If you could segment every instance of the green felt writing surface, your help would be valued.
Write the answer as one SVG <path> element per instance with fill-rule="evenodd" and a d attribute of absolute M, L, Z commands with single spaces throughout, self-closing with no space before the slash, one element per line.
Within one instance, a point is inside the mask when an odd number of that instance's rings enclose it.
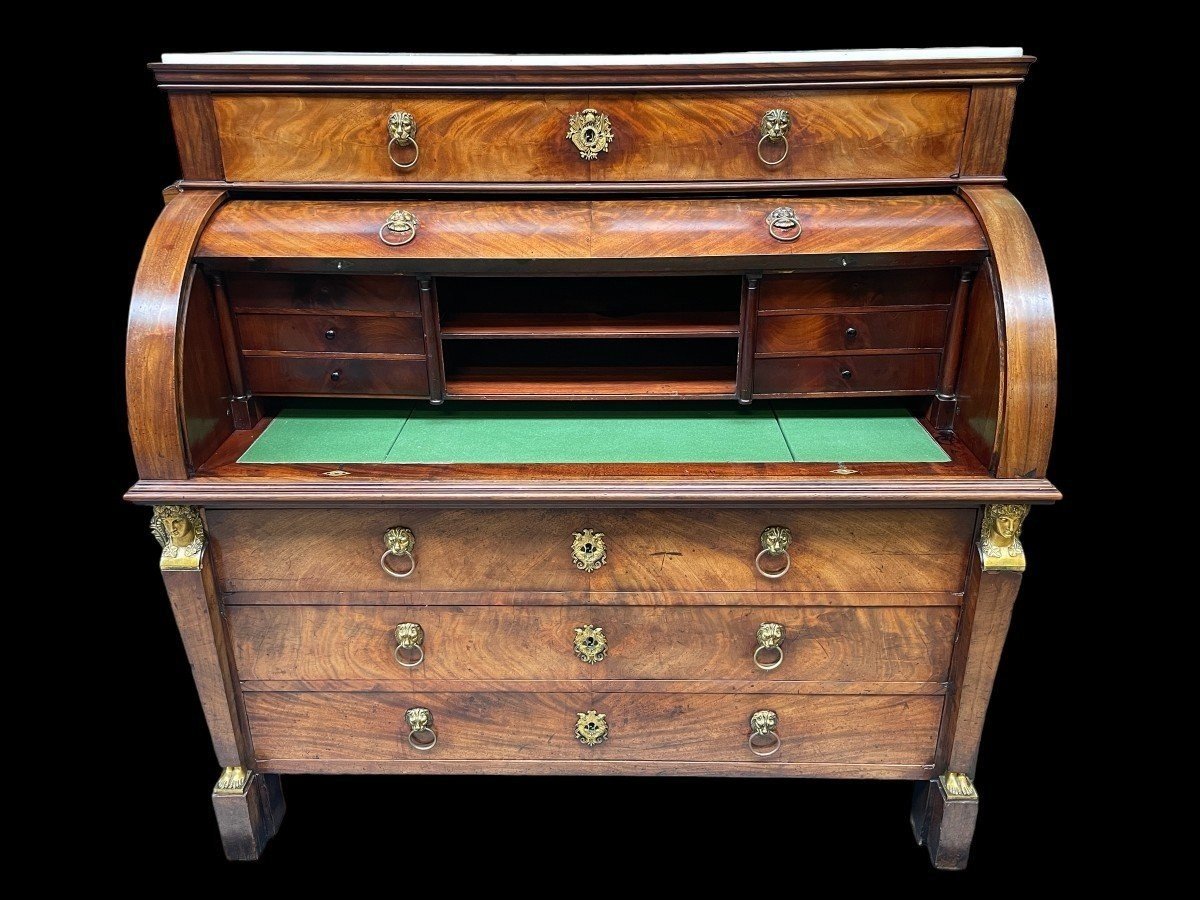
<path fill-rule="evenodd" d="M 286 409 L 275 417 L 261 435 L 238 460 L 243 463 L 361 463 L 383 462 L 401 432 L 412 410 L 412 403 L 397 407 L 318 407 Z"/>
<path fill-rule="evenodd" d="M 798 462 L 944 462 L 950 459 L 927 431 L 907 410 L 900 408 L 854 408 L 810 407 L 792 408 L 778 407 L 775 412 L 793 459 Z"/>

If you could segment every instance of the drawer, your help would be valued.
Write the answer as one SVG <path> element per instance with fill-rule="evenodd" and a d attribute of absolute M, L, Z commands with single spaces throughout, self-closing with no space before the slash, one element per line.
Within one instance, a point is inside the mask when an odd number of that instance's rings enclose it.
<path fill-rule="evenodd" d="M 807 310 L 849 307 L 950 305 L 958 280 L 958 270 L 950 268 L 879 270 L 875 271 L 765 275 L 761 281 L 758 293 L 758 310 Z"/>
<path fill-rule="evenodd" d="M 424 358 L 409 360 L 370 359 L 333 356 L 275 355 L 262 356 L 247 354 L 242 359 L 249 387 L 255 394 L 268 395 L 340 394 L 355 395 L 382 395 L 412 397 L 428 397 L 427 363 Z"/>
<path fill-rule="evenodd" d="M 812 394 L 877 393 L 898 394 L 932 392 L 935 388 L 941 360 L 941 353 L 914 353 L 908 354 L 857 356 L 852 355 L 809 357 L 757 358 L 754 367 L 754 395 L 767 397 Z"/>
<path fill-rule="evenodd" d="M 956 607 L 561 607 L 249 606 L 228 605 L 227 610 L 238 674 L 243 681 L 378 682 L 396 679 L 419 682 L 431 679 L 523 680 L 588 679 L 760 679 L 813 682 L 941 682 L 946 678 L 958 617 Z M 408 669 L 396 661 L 395 627 L 404 621 L 420 625 L 423 638 L 419 651 L 402 651 L 403 660 L 420 663 Z M 778 661 L 777 649 L 760 650 L 756 633 L 762 623 L 781 624 L 783 658 L 773 670 L 761 670 L 755 660 L 768 667 Z M 576 654 L 578 640 L 585 655 L 604 645 L 600 660 L 589 663 Z"/>
<path fill-rule="evenodd" d="M 627 92 L 290 94 L 286 92 L 214 94 L 213 103 L 225 175 L 229 181 L 264 182 L 541 183 L 946 178 L 956 173 L 965 131 L 969 93 L 968 87 L 898 89 L 667 91 Z M 589 162 L 567 137 L 572 116 L 590 107 L 608 118 L 613 140 Z M 788 111 L 787 155 L 779 165 L 768 165 L 758 154 L 763 116 L 774 108 Z M 389 158 L 389 116 L 398 110 L 412 114 L 419 155 L 411 143 L 391 145 L 396 162 Z M 783 143 L 766 142 L 761 155 L 771 162 L 783 155 Z M 396 165 L 416 159 L 409 169 Z"/>
<path fill-rule="evenodd" d="M 683 509 L 513 510 L 365 509 L 209 509 L 206 514 L 223 591 L 484 591 L 529 590 L 587 592 L 594 591 L 961 591 L 975 523 L 975 509 L 857 509 L 747 510 Z M 754 569 L 763 529 L 776 524 L 790 528 L 792 567 L 785 576 L 771 581 Z M 416 569 L 407 579 L 390 578 L 381 569 L 385 530 L 393 526 L 406 526 L 414 532 Z M 590 573 L 577 568 L 572 558 L 573 535 L 588 528 L 604 534 L 607 562 Z"/>
<path fill-rule="evenodd" d="M 307 314 L 245 314 L 237 316 L 237 327 L 241 348 L 248 350 L 271 350 L 349 353 L 398 353 L 424 355 L 425 350 L 422 320 L 415 317 Z"/>
<path fill-rule="evenodd" d="M 761 353 L 788 354 L 796 353 L 875 349 L 943 349 L 947 327 L 947 311 L 943 309 L 888 311 L 884 309 L 825 314 L 759 316 L 756 333 L 756 352 Z"/>
<path fill-rule="evenodd" d="M 415 278 L 400 276 L 339 276 L 274 274 L 228 274 L 224 277 L 231 307 L 238 313 L 268 311 L 323 312 L 346 314 L 356 313 L 421 317 L 421 308 L 418 286 Z"/>
<path fill-rule="evenodd" d="M 748 762 L 776 768 L 794 764 L 918 767 L 932 765 L 943 700 L 942 696 L 875 696 L 752 694 L 559 693 L 410 693 L 245 692 L 244 698 L 256 759 L 275 771 L 287 771 L 286 761 L 320 761 L 324 771 L 335 771 L 338 761 L 417 761 L 427 764 L 438 760 L 573 761 L 633 760 L 675 762 Z M 769 757 L 756 756 L 748 747 L 750 716 L 761 709 L 776 713 L 779 750 Z M 405 712 L 412 707 L 429 709 L 437 745 L 423 752 L 411 748 Z M 579 713 L 603 713 L 608 731 L 604 742 L 587 747 L 575 736 Z"/>

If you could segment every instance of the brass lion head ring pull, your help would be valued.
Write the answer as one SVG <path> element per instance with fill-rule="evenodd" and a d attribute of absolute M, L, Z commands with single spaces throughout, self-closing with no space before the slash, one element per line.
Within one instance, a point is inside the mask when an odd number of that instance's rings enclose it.
<path fill-rule="evenodd" d="M 378 232 L 380 240 L 389 246 L 398 247 L 412 242 L 415 238 L 419 223 L 413 214 L 405 210 L 396 210 L 390 214 Z M 398 240 L 390 240 L 389 236 L 400 235 Z"/>
<path fill-rule="evenodd" d="M 755 565 L 760 575 L 766 578 L 773 579 L 781 578 L 790 570 L 791 562 L 788 550 L 791 540 L 790 530 L 784 526 L 770 526 L 763 531 L 760 537 L 760 542 L 762 549 L 755 558 Z M 763 567 L 764 558 L 777 558 L 783 556 L 783 564 L 781 568 L 769 570 Z"/>
<path fill-rule="evenodd" d="M 749 721 L 751 732 L 748 739 L 748 746 L 755 755 L 765 757 L 775 754 L 781 748 L 781 740 L 775 730 L 778 723 L 777 714 L 772 710 L 760 710 L 752 714 Z"/>
<path fill-rule="evenodd" d="M 415 572 L 416 565 L 413 553 L 415 546 L 415 537 L 412 531 L 406 527 L 396 526 L 388 529 L 384 534 L 384 540 L 386 548 L 380 559 L 380 566 L 386 574 L 396 578 L 407 578 Z M 389 559 L 407 557 L 409 566 L 403 570 L 398 570 L 389 565 Z"/>
<path fill-rule="evenodd" d="M 790 115 L 786 109 L 770 109 L 763 115 L 760 125 L 760 132 L 761 136 L 757 146 L 757 154 L 761 162 L 768 166 L 776 166 L 782 163 L 788 156 L 789 146 L 786 134 L 790 127 Z M 783 153 L 773 160 L 765 158 L 763 151 L 764 145 L 769 142 L 773 144 L 783 142 Z"/>
<path fill-rule="evenodd" d="M 784 651 L 782 645 L 784 637 L 783 627 L 780 623 L 769 622 L 760 624 L 756 634 L 758 645 L 753 655 L 753 660 L 756 666 L 764 671 L 770 671 L 776 669 L 782 664 L 784 657 Z M 776 655 L 772 660 L 771 656 L 772 652 Z M 767 656 L 760 656 L 765 652 Z"/>
<path fill-rule="evenodd" d="M 387 150 L 391 162 L 399 169 L 406 170 L 416 165 L 419 157 L 419 147 L 415 138 L 417 127 L 414 116 L 406 111 L 395 111 L 390 114 L 388 119 L 387 128 L 389 139 Z M 394 154 L 394 148 L 412 145 L 413 153 L 411 160 L 407 162 L 401 162 Z"/>
<path fill-rule="evenodd" d="M 795 211 L 793 207 L 778 207 L 770 212 L 765 218 L 770 236 L 781 242 L 792 242 L 798 239 L 802 233 L 802 229 Z"/>
<path fill-rule="evenodd" d="M 395 627 L 396 646 L 394 650 L 394 658 L 401 666 L 412 668 L 419 666 L 425 658 L 423 647 L 424 631 L 418 623 L 401 623 Z"/>
<path fill-rule="evenodd" d="M 408 737 L 409 744 L 414 749 L 422 752 L 432 750 L 438 740 L 433 728 L 433 718 L 429 709 L 420 707 L 408 709 L 405 714 L 405 718 L 410 730 Z"/>

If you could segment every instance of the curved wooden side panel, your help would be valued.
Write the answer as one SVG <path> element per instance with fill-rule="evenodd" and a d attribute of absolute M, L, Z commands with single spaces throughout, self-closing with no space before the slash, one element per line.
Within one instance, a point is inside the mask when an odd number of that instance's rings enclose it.
<path fill-rule="evenodd" d="M 183 193 L 165 207 L 147 241 L 134 283 L 127 337 L 126 385 L 130 435 L 138 471 L 141 479 L 183 479 L 187 477 L 186 444 L 181 422 L 179 368 L 182 328 L 193 271 L 192 256 L 202 230 L 225 197 L 224 191 L 200 191 Z"/>
<path fill-rule="evenodd" d="M 991 252 L 1002 331 L 999 364 L 1005 376 L 1003 407 L 996 438 L 997 477 L 1039 477 L 1044 475 L 1050 451 L 1057 392 L 1057 348 L 1051 291 L 1043 253 L 1027 214 L 1015 197 L 1003 187 L 962 187 L 961 194 L 976 215 L 985 232 Z"/>

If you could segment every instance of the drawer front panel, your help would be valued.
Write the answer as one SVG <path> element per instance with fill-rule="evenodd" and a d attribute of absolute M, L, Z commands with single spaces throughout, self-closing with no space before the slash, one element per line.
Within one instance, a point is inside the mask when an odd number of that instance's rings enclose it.
<path fill-rule="evenodd" d="M 231 306 L 238 312 L 279 311 L 349 313 L 363 313 L 375 315 L 422 316 L 417 279 L 403 276 L 339 276 L 272 274 L 268 275 L 230 273 L 224 277 Z"/>
<path fill-rule="evenodd" d="M 244 366 L 250 388 L 255 394 L 270 395 L 344 394 L 356 395 L 383 395 L 413 397 L 428 397 L 428 376 L 426 360 L 392 360 L 329 356 L 243 356 Z"/>
<path fill-rule="evenodd" d="M 946 678 L 958 615 L 955 608 L 592 607 L 459 607 L 423 608 L 366 606 L 228 606 L 228 614 L 239 677 L 245 681 L 365 681 L 449 679 L 761 679 L 818 682 L 938 682 Z M 764 621 L 783 625 L 783 661 L 768 673 L 755 666 L 756 632 Z M 423 629 L 423 661 L 413 668 L 402 667 L 394 657 L 394 629 L 400 622 L 415 622 Z M 608 649 L 601 660 L 588 664 L 575 654 L 576 628 L 599 627 Z M 759 652 L 764 666 L 776 661 L 775 649 Z"/>
<path fill-rule="evenodd" d="M 874 91 L 832 90 L 592 94 L 591 105 L 610 117 L 616 140 L 591 166 L 592 181 L 716 181 L 947 177 L 956 172 L 965 127 L 968 90 L 897 90 Z M 762 116 L 773 107 L 789 111 L 788 154 L 782 163 L 771 167 L 758 158 Z M 772 161 L 782 155 L 782 143 L 766 143 L 762 151 L 765 158 Z"/>
<path fill-rule="evenodd" d="M 640 591 L 961 591 L 975 519 L 975 509 L 630 510 L 310 509 L 210 510 L 206 513 L 224 591 L 457 590 Z M 754 562 L 763 529 L 784 524 L 791 530 L 791 571 L 773 581 L 756 573 Z M 416 570 L 409 578 L 388 577 L 380 568 L 384 531 L 399 524 L 414 531 Z M 590 528 L 605 534 L 607 563 L 589 574 L 572 564 L 572 534 Z"/>
<path fill-rule="evenodd" d="M 943 700 L 940 696 L 867 696 L 754 694 L 684 694 L 356 693 L 248 692 L 244 697 L 257 760 L 320 760 L 330 765 L 340 760 L 648 760 L 758 762 L 767 767 L 797 763 L 834 763 L 846 765 L 919 766 L 932 764 Z M 765 708 L 777 713 L 780 750 L 770 757 L 756 757 L 748 747 L 750 715 Z M 409 745 L 405 711 L 415 706 L 430 709 L 437 743 L 431 751 L 417 751 Z M 575 737 L 577 714 L 591 710 L 604 714 L 609 731 L 605 742 L 589 747 Z"/>
<path fill-rule="evenodd" d="M 425 351 L 422 321 L 415 317 L 326 315 L 322 314 L 270 314 L 266 315 L 238 315 L 237 320 L 238 335 L 243 349 L 351 353 L 402 353 L 423 355 Z"/>
<path fill-rule="evenodd" d="M 877 349 L 942 349 L 946 337 L 947 315 L 945 310 L 888 311 L 865 310 L 860 312 L 824 314 L 761 316 L 757 322 L 756 349 L 759 353 L 799 353 Z"/>
<path fill-rule="evenodd" d="M 882 393 L 894 394 L 932 392 L 935 388 L 941 358 L 939 353 L 918 353 L 912 354 L 857 356 L 853 355 L 756 359 L 754 370 L 754 396 L 785 396 L 811 394 Z"/>
<path fill-rule="evenodd" d="M 950 305 L 958 279 L 957 270 L 949 268 L 903 270 L 767 275 L 761 280 L 758 296 L 758 310 L 805 310 L 850 307 Z"/>

